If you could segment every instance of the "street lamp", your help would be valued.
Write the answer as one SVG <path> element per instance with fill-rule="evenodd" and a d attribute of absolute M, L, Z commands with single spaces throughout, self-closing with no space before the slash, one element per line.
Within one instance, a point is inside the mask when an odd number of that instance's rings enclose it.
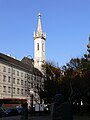
<path fill-rule="evenodd" d="M 31 105 L 31 109 L 33 109 L 33 98 L 34 90 L 33 89 L 29 89 L 30 94 L 29 92 L 31 99 L 30 101 Z M 28 55 L 27 58 L 29 58 L 29 56 L 32 64 L 32 76 L 34 79 L 34 61 L 31 55 Z M 32 87 L 30 88 L 33 88 L 33 80 L 32 83 Z"/>
<path fill-rule="evenodd" d="M 34 93 L 33 89 L 30 90 L 31 102 L 31 110 L 33 110 L 33 101 Z"/>
<path fill-rule="evenodd" d="M 31 55 L 28 55 L 27 58 L 30 58 L 31 61 L 34 66 L 34 61 Z"/>

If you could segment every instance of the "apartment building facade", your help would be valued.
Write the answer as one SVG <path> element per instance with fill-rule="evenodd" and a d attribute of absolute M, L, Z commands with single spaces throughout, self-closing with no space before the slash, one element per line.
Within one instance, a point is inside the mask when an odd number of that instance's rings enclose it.
<path fill-rule="evenodd" d="M 38 90 L 41 89 L 43 90 L 44 88 L 44 77 L 40 71 L 38 69 L 34 68 L 34 64 L 33 66 L 32 61 L 30 58 L 25 57 L 20 61 L 16 59 L 1 53 L 0 54 L 0 98 L 16 98 L 25 99 L 29 98 L 31 94 L 33 94 L 34 98 L 34 99 L 35 102 L 39 102 L 39 99 Z M 33 92 L 33 93 L 30 93 L 30 90 L 34 91 Z"/>

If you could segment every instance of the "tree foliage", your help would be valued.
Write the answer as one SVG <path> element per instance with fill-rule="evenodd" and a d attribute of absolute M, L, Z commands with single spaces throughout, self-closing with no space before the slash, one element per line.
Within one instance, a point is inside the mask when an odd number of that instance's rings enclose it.
<path fill-rule="evenodd" d="M 46 80 L 44 84 L 44 98 L 46 103 L 51 103 L 56 93 L 60 91 L 60 86 L 59 88 L 60 84 L 59 86 L 60 82 L 59 82 L 61 78 L 61 74 L 62 74 L 60 69 L 58 66 L 57 68 L 55 64 L 51 62 L 47 62 L 45 65 L 45 66 L 42 67 L 46 67 Z"/>
<path fill-rule="evenodd" d="M 65 65 L 67 66 L 63 66 L 64 76 L 62 82 L 63 80 L 62 85 L 65 86 L 68 88 L 66 92 L 63 87 L 62 89 L 64 89 L 63 91 L 67 93 L 68 94 L 67 96 L 64 94 L 67 98 L 68 97 L 73 103 L 76 102 L 81 102 L 82 99 L 84 105 L 85 104 L 90 104 L 90 103 L 88 103 L 88 102 L 90 98 L 90 61 L 87 61 L 89 60 L 85 57 L 81 57 L 83 58 L 78 59 L 80 58 L 75 58 L 70 60 L 70 62 Z M 66 85 L 67 83 L 67 86 Z"/>

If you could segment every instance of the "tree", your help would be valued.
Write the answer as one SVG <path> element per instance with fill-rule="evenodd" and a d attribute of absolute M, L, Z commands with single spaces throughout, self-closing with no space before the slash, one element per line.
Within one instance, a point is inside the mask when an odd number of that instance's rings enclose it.
<path fill-rule="evenodd" d="M 51 103 L 56 93 L 58 93 L 60 91 L 60 87 L 59 83 L 60 81 L 60 77 L 62 74 L 61 70 L 58 66 L 57 68 L 55 64 L 51 62 L 47 62 L 43 67 L 46 67 L 46 81 L 44 83 L 44 98 L 46 103 Z"/>
<path fill-rule="evenodd" d="M 90 102 L 88 102 L 90 99 L 90 86 L 89 88 L 90 84 L 90 61 L 88 61 L 87 57 L 83 56 L 85 57 L 79 58 L 74 58 L 70 60 L 70 62 L 65 65 L 67 66 L 63 66 L 64 76 L 62 82 L 62 86 L 64 86 L 64 87 L 60 89 L 63 89 L 64 93 L 64 95 L 70 99 L 72 103 L 77 102 L 78 102 L 80 105 L 82 100 L 83 104 L 87 104 L 86 103 L 90 104 Z M 68 88 L 65 91 L 65 86 Z M 67 87 L 66 85 L 67 84 Z M 66 93 L 68 94 L 65 94 Z"/>

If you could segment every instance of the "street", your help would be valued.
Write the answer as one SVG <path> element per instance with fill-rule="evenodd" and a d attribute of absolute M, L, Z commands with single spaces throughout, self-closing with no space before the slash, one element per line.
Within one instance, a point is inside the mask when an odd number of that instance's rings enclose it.
<path fill-rule="evenodd" d="M 50 116 L 30 116 L 29 115 L 28 120 L 50 120 Z M 74 118 L 73 120 L 90 120 L 90 115 L 86 116 L 87 115 L 74 115 L 73 119 Z M 0 120 L 21 120 L 21 116 L 9 116 L 11 117 L 6 117 L 0 118 Z"/>

